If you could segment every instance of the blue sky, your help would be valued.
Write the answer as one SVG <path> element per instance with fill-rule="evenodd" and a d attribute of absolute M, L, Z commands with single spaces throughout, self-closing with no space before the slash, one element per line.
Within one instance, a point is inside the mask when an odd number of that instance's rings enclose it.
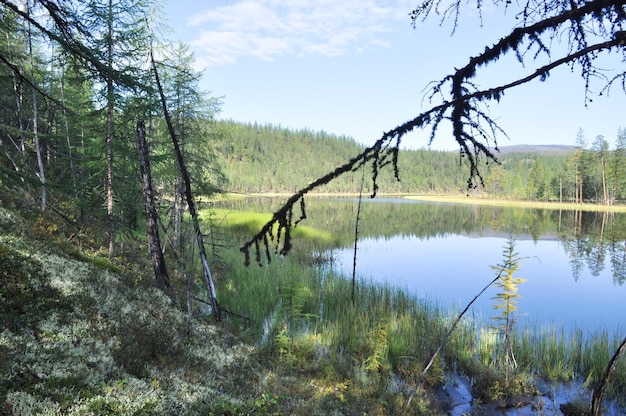
<path fill-rule="evenodd" d="M 413 29 L 408 14 L 419 0 L 166 0 L 163 16 L 173 32 L 167 36 L 188 44 L 195 55 L 198 67 L 205 72 L 200 86 L 215 96 L 223 96 L 223 106 L 219 118 L 248 122 L 269 123 L 295 129 L 302 128 L 349 136 L 366 145 L 371 144 L 385 132 L 427 110 L 430 105 L 424 96 L 428 84 L 444 77 L 508 33 L 516 19 L 500 10 L 485 9 L 482 22 L 471 5 L 460 17 L 459 26 L 453 35 L 451 22 L 440 25 L 435 15 Z M 626 128 L 626 95 L 615 87 L 609 96 L 595 97 L 592 103 L 585 107 L 584 83 L 577 69 L 564 68 L 553 72 L 546 82 L 536 81 L 506 93 L 501 102 L 490 105 L 490 112 L 511 139 L 501 138 L 498 145 L 529 144 L 574 144 L 578 130 L 582 128 L 589 143 L 600 134 L 613 146 L 619 128 Z M 514 76 L 529 73 L 547 61 L 529 62 L 524 69 L 511 56 L 489 67 L 475 80 L 484 88 L 512 81 Z M 457 149 L 448 129 L 442 128 L 430 148 L 436 149 Z M 402 145 L 417 148 L 428 146 L 428 131 L 419 131 L 404 138 Z M 602 63 L 608 69 L 624 68 L 615 53 Z M 599 83 L 591 86 L 597 90 Z"/>

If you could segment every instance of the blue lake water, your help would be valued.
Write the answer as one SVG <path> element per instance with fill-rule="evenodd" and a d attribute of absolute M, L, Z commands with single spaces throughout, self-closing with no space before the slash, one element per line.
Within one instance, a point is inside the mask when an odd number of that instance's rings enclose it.
<path fill-rule="evenodd" d="M 519 207 L 496 207 L 481 205 L 433 203 L 407 199 L 377 198 L 363 200 L 360 212 L 357 270 L 359 278 L 389 283 L 406 289 L 417 296 L 436 302 L 443 308 L 461 311 L 497 274 L 491 267 L 503 263 L 503 251 L 509 238 L 515 239 L 515 251 L 522 257 L 521 267 L 514 275 L 527 280 L 519 285 L 518 318 L 532 326 L 553 325 L 568 328 L 575 326 L 590 334 L 605 329 L 623 339 L 626 332 L 626 214 L 565 210 L 534 209 Z M 350 242 L 354 234 L 358 200 L 353 198 L 338 198 L 322 199 L 307 199 L 308 219 L 304 223 L 340 236 L 343 247 L 333 249 L 334 266 L 347 277 L 352 276 L 353 246 Z M 486 321 L 499 314 L 493 307 L 499 288 L 492 285 L 474 304 L 472 312 Z M 238 208 L 261 212 L 272 212 L 284 201 L 267 198 L 242 201 Z"/>
<path fill-rule="evenodd" d="M 491 266 L 503 263 L 502 253 L 508 238 L 453 235 L 424 238 L 398 235 L 390 238 L 368 238 L 358 242 L 356 273 L 359 277 L 400 286 L 421 297 L 435 301 L 443 307 L 451 306 L 460 311 L 497 275 Z M 576 279 L 573 274 L 571 261 L 563 243 L 556 240 L 516 240 L 515 250 L 522 258 L 521 267 L 514 275 L 527 280 L 519 286 L 518 319 L 534 326 L 554 324 L 568 328 L 574 325 L 591 334 L 599 329 L 607 329 L 612 333 L 620 329 L 626 329 L 626 286 L 614 282 L 612 268 L 608 255 L 604 260 L 602 270 L 595 275 L 586 267 L 581 268 Z M 486 320 L 499 314 L 493 308 L 493 298 L 500 290 L 492 285 L 473 305 L 472 311 Z M 348 276 L 352 275 L 354 248 L 334 250 L 335 266 Z"/>

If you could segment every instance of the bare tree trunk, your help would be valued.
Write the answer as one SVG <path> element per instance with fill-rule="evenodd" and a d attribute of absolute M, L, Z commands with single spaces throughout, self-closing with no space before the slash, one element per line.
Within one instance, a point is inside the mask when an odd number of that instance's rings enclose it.
<path fill-rule="evenodd" d="M 68 155 L 70 166 L 70 171 L 72 179 L 72 183 L 75 199 L 78 200 L 78 194 L 76 177 L 76 173 L 74 165 L 72 147 L 69 130 L 68 116 L 67 115 L 65 100 L 65 85 L 64 80 L 65 74 L 62 70 L 60 75 L 61 89 L 60 94 L 61 92 L 62 111 L 64 119 L 64 124 L 66 139 L 68 150 Z"/>
<path fill-rule="evenodd" d="M 619 360 L 626 351 L 626 339 L 625 337 L 609 362 L 602 378 L 594 389 L 591 402 L 590 409 L 592 416 L 598 416 L 602 414 L 601 410 L 604 393 L 609 380 L 616 368 Z"/>
<path fill-rule="evenodd" d="M 601 156 L 601 172 L 602 178 L 603 198 L 603 202 L 606 206 L 607 205 L 609 204 L 608 200 L 607 191 L 606 179 L 605 170 L 605 161 L 604 156 Z"/>
<path fill-rule="evenodd" d="M 610 201 L 610 205 L 614 205 L 616 200 L 617 192 L 617 179 L 618 175 L 617 160 L 618 155 L 614 155 L 616 159 L 613 171 L 613 183 L 611 196 Z"/>
<path fill-rule="evenodd" d="M 144 198 L 148 243 L 148 248 L 154 269 L 157 286 L 172 297 L 170 282 L 158 232 L 158 219 L 154 197 L 154 193 L 152 185 L 151 170 L 146 139 L 145 120 L 137 120 L 137 145 L 140 161 L 141 180 Z"/>
<path fill-rule="evenodd" d="M 582 204 L 583 202 L 583 182 L 582 173 L 581 176 L 579 184 L 580 189 L 579 192 L 579 203 Z"/>
<path fill-rule="evenodd" d="M 18 124 L 20 140 L 19 138 L 19 144 L 14 143 L 19 152 L 21 157 L 25 160 L 25 148 L 24 127 L 23 123 L 22 102 L 22 90 L 21 83 L 18 82 L 16 72 L 12 72 L 13 87 L 15 96 L 16 106 L 16 115 Z M 10 58 L 12 54 L 10 38 L 8 32 L 6 34 L 8 54 Z M 14 164 L 17 168 L 18 171 L 19 167 Z"/>
<path fill-rule="evenodd" d="M 28 39 L 31 81 L 32 87 L 33 113 L 33 137 L 39 171 L 38 175 L 41 186 L 41 209 L 46 210 L 46 184 L 45 171 L 42 156 L 41 148 L 39 140 L 38 127 L 38 120 L 37 99 L 35 85 L 34 64 L 32 42 L 32 36 L 30 22 L 29 20 L 28 27 Z M 30 13 L 30 2 L 27 2 L 27 12 Z"/>
<path fill-rule="evenodd" d="M 107 130 L 105 147 L 106 147 L 107 174 L 106 181 L 107 205 L 107 215 L 109 223 L 109 258 L 113 258 L 114 254 L 115 234 L 114 211 L 114 193 L 113 188 L 114 178 L 113 155 L 114 129 L 114 90 L 113 81 L 110 71 L 106 80 L 107 110 Z M 112 0 L 109 0 L 109 4 L 107 28 L 107 60 L 108 70 L 111 71 L 113 66 L 113 21 Z"/>
<path fill-rule="evenodd" d="M 213 315 L 217 321 L 222 321 L 221 312 L 216 297 L 214 284 L 207 258 L 199 221 L 193 197 L 189 175 L 171 119 L 167 106 L 165 95 L 160 80 L 155 60 L 151 48 L 150 53 L 150 59 L 156 82 L 169 134 L 172 140 L 179 167 L 183 182 L 187 203 L 194 228 L 195 235 L 203 268 L 203 273 L 209 297 Z"/>

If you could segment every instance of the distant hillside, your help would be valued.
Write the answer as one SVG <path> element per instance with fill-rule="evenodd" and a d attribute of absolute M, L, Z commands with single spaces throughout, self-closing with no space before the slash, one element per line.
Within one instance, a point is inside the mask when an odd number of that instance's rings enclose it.
<path fill-rule="evenodd" d="M 575 146 L 554 144 L 550 145 L 531 145 L 522 144 L 518 145 L 512 145 L 499 147 L 498 155 L 504 155 L 514 153 L 538 153 L 543 155 L 566 156 L 575 150 Z"/>
<path fill-rule="evenodd" d="M 365 147 L 351 138 L 307 130 L 293 130 L 271 125 L 244 124 L 232 121 L 219 121 L 217 127 L 220 132 L 214 142 L 220 165 L 229 181 L 228 191 L 245 193 L 266 192 L 294 192 L 337 168 L 361 152 Z M 548 186 L 559 183 L 559 178 L 565 176 L 566 159 L 575 147 L 558 145 L 516 145 L 502 147 L 496 155 L 500 164 L 482 164 L 481 171 L 485 185 L 484 190 L 494 196 L 524 199 L 530 195 L 528 189 L 540 189 L 542 199 L 558 194 L 558 190 L 547 190 Z M 382 170 L 377 179 L 380 193 L 465 193 L 467 189 L 470 171 L 466 158 L 461 158 L 457 152 L 420 149 L 401 151 L 398 159 L 400 182 L 395 179 L 391 168 Z M 363 172 L 359 170 L 345 175 L 318 190 L 324 192 L 341 192 L 358 193 L 361 188 Z M 365 173 L 364 193 L 371 192 L 371 168 L 369 164 Z M 529 188 L 530 173 L 535 184 Z"/>

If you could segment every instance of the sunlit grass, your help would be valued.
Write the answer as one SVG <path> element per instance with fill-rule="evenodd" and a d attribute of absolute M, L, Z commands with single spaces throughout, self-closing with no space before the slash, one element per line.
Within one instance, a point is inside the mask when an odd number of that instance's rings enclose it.
<path fill-rule="evenodd" d="M 0 267 L 7 270 L 0 293 L 5 298 L 4 329 L 0 334 L 0 376 L 10 382 L 0 385 L 0 404 L 20 414 L 179 414 L 181 408 L 189 414 L 274 414 L 297 403 L 298 414 L 329 414 L 340 411 L 346 414 L 403 414 L 407 390 L 413 386 L 459 311 L 410 294 L 407 289 L 358 279 L 353 303 L 351 280 L 333 272 L 325 264 L 308 267 L 300 261 L 313 249 L 318 230 L 312 230 L 290 256 L 274 256 L 270 265 L 245 267 L 234 234 L 222 256 L 231 269 L 216 280 L 219 304 L 241 316 L 226 314 L 223 326 L 207 325 L 202 314 L 194 324 L 194 337 L 185 336 L 186 315 L 153 286 L 149 271 L 143 276 L 125 276 L 97 262 L 72 259 L 29 249 L 26 239 L 20 239 L 18 253 L 14 236 L 0 236 L 5 251 Z M 520 328 L 515 341 L 515 354 L 521 376 L 535 375 L 554 380 L 584 379 L 589 388 L 597 382 L 622 337 L 619 330 L 613 334 L 603 330 L 590 334 L 549 326 Z M 440 385 L 446 372 L 455 371 L 473 376 L 486 372 L 493 363 L 493 352 L 499 338 L 479 320 L 469 317 L 461 321 L 441 355 L 426 375 L 426 386 Z M 619 365 L 608 393 L 621 398 L 626 390 L 626 364 Z M 404 414 L 434 414 L 426 392 Z M 259 227 L 271 217 L 241 213 L 241 230 Z M 244 339 L 252 341 L 258 348 L 243 343 L 223 330 L 233 326 Z M 257 368 L 267 358 L 273 367 L 269 373 Z M 16 259 L 23 269 L 23 277 L 15 272 L 21 270 L 8 260 Z M 217 211 L 213 218 L 237 216 Z"/>
<path fill-rule="evenodd" d="M 458 312 L 410 294 L 406 289 L 358 279 L 353 303 L 351 279 L 334 273 L 327 267 L 303 267 L 297 260 L 297 256 L 277 257 L 269 265 L 244 267 L 238 252 L 228 262 L 235 265 L 225 285 L 237 289 L 222 294 L 222 303 L 249 316 L 251 321 L 234 320 L 242 331 L 271 351 L 279 333 L 281 342 L 290 341 L 289 365 L 322 378 L 340 381 L 348 379 L 369 385 L 391 379 L 394 374 L 410 386 L 414 384 L 444 336 Z M 602 331 L 592 334 L 584 334 L 578 329 L 567 330 L 548 325 L 518 328 L 513 341 L 516 362 L 515 379 L 529 381 L 536 376 L 553 382 L 570 381 L 575 379 L 586 380 L 586 387 L 591 388 L 601 377 L 611 355 L 621 338 L 618 333 L 612 334 Z M 465 317 L 452 335 L 443 353 L 426 375 L 427 386 L 440 383 L 446 371 L 456 371 L 476 378 L 494 367 L 501 336 L 489 327 L 489 323 L 473 317 Z M 621 363 L 611 388 L 613 397 L 619 397 L 626 389 L 626 370 Z"/>
<path fill-rule="evenodd" d="M 461 204 L 486 205 L 493 206 L 519 207 L 539 209 L 567 210 L 584 211 L 611 212 L 626 212 L 626 205 L 608 205 L 586 203 L 582 204 L 578 203 L 566 203 L 539 201 L 529 201 L 498 199 L 479 196 L 477 197 L 465 195 L 410 195 L 403 198 L 435 202 Z"/>
<path fill-rule="evenodd" d="M 212 219 L 216 225 L 220 226 L 232 231 L 251 235 L 260 231 L 264 225 L 268 223 L 272 218 L 272 214 L 266 213 L 239 211 L 217 208 L 202 210 L 200 214 L 201 218 L 205 221 Z M 335 237 L 331 233 L 303 225 L 298 225 L 291 230 L 292 237 L 325 243 L 331 243 Z M 277 223 L 274 227 L 274 233 L 276 233 L 278 226 Z"/>

